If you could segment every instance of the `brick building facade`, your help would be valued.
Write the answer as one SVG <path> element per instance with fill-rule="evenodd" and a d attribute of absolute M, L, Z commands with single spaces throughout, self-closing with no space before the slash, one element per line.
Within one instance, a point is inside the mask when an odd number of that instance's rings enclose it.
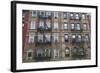
<path fill-rule="evenodd" d="M 75 12 L 69 12 L 51 11 L 45 11 L 33 10 L 27 11 L 29 10 L 23 10 L 22 14 L 23 16 L 23 62 L 29 62 L 46 61 L 51 61 L 68 60 L 75 60 L 86 59 L 90 59 L 91 57 L 91 44 L 90 40 L 91 36 L 91 17 L 89 13 Z"/>

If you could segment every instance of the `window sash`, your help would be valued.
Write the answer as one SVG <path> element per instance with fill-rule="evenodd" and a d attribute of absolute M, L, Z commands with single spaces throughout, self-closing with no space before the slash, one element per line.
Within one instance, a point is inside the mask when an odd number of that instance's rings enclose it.
<path fill-rule="evenodd" d="M 71 29 L 75 29 L 75 24 L 71 24 Z"/>
<path fill-rule="evenodd" d="M 36 29 L 35 26 L 36 26 L 36 22 L 34 20 L 33 22 L 32 20 L 30 29 Z"/>
<path fill-rule="evenodd" d="M 34 39 L 35 35 L 33 34 L 29 34 L 29 43 L 34 43 Z"/>
<path fill-rule="evenodd" d="M 54 23 L 54 29 L 58 29 L 58 23 Z"/>
<path fill-rule="evenodd" d="M 68 29 L 68 24 L 64 24 L 64 29 Z"/>
<path fill-rule="evenodd" d="M 80 30 L 81 29 L 81 25 L 80 24 L 76 24 L 76 30 Z"/>

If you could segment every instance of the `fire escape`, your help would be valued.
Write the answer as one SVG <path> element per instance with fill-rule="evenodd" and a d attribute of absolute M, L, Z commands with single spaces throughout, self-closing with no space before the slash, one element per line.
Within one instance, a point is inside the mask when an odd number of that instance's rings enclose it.
<path fill-rule="evenodd" d="M 42 14 L 38 13 L 38 21 L 39 21 L 37 28 L 37 36 L 35 38 L 35 45 L 38 47 L 40 47 L 36 50 L 40 52 L 38 53 L 40 54 L 36 55 L 35 59 L 37 60 L 35 61 L 46 61 L 50 60 L 51 56 L 50 48 L 46 47 L 47 46 L 51 46 L 51 40 L 52 38 L 50 34 L 51 34 L 52 30 L 51 22 L 52 18 L 52 16 L 51 15 L 47 15 L 46 12 L 44 12 L 40 13 Z M 50 20 L 50 25 L 49 25 L 45 22 L 48 20 Z M 40 27 L 41 22 L 40 24 L 40 21 L 42 21 L 42 25 Z M 48 36 L 49 33 L 49 38 Z M 40 35 L 41 33 L 41 37 Z"/>

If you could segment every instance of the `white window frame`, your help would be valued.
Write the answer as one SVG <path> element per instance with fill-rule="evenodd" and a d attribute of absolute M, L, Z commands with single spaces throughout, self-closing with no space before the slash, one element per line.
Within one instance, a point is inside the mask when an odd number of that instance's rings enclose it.
<path fill-rule="evenodd" d="M 32 60 L 33 57 L 34 56 L 28 57 L 28 55 L 31 51 L 32 55 L 33 55 L 33 50 L 32 49 L 28 49 L 27 52 L 27 60 Z"/>
<path fill-rule="evenodd" d="M 79 35 L 77 35 L 79 41 L 83 40 L 82 39 L 82 37 L 79 33 Z"/>
<path fill-rule="evenodd" d="M 64 33 L 64 41 L 65 39 L 68 40 L 69 38 L 68 33 Z"/>
<path fill-rule="evenodd" d="M 59 57 L 59 49 L 54 48 L 53 51 L 53 57 L 54 59 Z"/>
<path fill-rule="evenodd" d="M 58 18 L 59 16 L 58 12 L 54 12 L 54 19 L 55 17 Z"/>
<path fill-rule="evenodd" d="M 49 41 L 50 41 L 50 34 L 45 34 L 46 39 Z"/>
<path fill-rule="evenodd" d="M 72 35 L 72 39 L 75 39 L 76 37 L 76 35 Z"/>
<path fill-rule="evenodd" d="M 38 34 L 38 41 L 39 43 L 41 39 L 43 43 L 43 34 Z"/>
<path fill-rule="evenodd" d="M 79 19 L 79 14 L 77 12 L 75 15 L 76 20 L 77 19 Z"/>
<path fill-rule="evenodd" d="M 68 29 L 68 24 L 66 22 L 64 25 L 64 29 Z"/>
<path fill-rule="evenodd" d="M 81 24 L 77 23 L 76 26 L 76 30 L 81 30 Z"/>
<path fill-rule="evenodd" d="M 40 13 L 39 13 L 41 16 L 45 16 L 45 11 L 40 11 Z M 43 15 L 42 14 L 43 12 Z"/>
<path fill-rule="evenodd" d="M 82 19 L 86 19 L 86 15 L 84 14 L 82 14 Z"/>
<path fill-rule="evenodd" d="M 51 16 L 51 12 L 49 11 L 47 12 L 46 13 L 47 16 Z"/>
<path fill-rule="evenodd" d="M 85 36 L 85 41 L 88 42 L 89 40 L 89 35 L 87 33 Z"/>
<path fill-rule="evenodd" d="M 71 20 L 73 17 L 74 19 L 74 13 L 70 13 Z"/>
<path fill-rule="evenodd" d="M 34 39 L 35 41 L 34 37 L 35 39 L 35 33 L 30 33 L 29 36 L 29 43 L 34 43 Z"/>
<path fill-rule="evenodd" d="M 70 49 L 69 48 L 65 48 L 65 57 L 67 53 L 68 54 L 69 54 L 70 57 Z"/>
<path fill-rule="evenodd" d="M 59 26 L 58 22 L 54 22 L 54 29 L 58 29 L 59 27 Z"/>
<path fill-rule="evenodd" d="M 56 39 L 58 43 L 59 41 L 59 33 L 54 33 L 53 38 L 54 38 L 53 42 L 54 40 L 54 44 Z"/>
<path fill-rule="evenodd" d="M 46 23 L 48 28 L 52 27 L 51 26 L 51 25 L 50 21 L 47 21 Z"/>
<path fill-rule="evenodd" d="M 75 29 L 75 24 L 71 24 L 71 29 Z"/>
<path fill-rule="evenodd" d="M 67 18 L 67 13 L 63 13 L 63 18 Z"/>
<path fill-rule="evenodd" d="M 37 22 L 33 21 L 31 23 L 30 29 L 36 29 L 36 23 Z"/>
<path fill-rule="evenodd" d="M 44 21 L 40 20 L 39 25 L 39 27 L 44 27 Z"/>
<path fill-rule="evenodd" d="M 36 10 L 34 15 L 34 11 L 32 11 L 32 17 L 36 17 L 37 16 L 37 12 Z"/>
<path fill-rule="evenodd" d="M 88 28 L 86 23 L 83 24 L 83 29 L 86 30 L 88 29 L 86 28 Z"/>

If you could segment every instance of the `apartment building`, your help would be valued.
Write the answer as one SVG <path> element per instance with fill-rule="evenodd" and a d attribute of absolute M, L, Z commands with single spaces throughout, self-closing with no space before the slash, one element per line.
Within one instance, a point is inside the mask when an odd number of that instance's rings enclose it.
<path fill-rule="evenodd" d="M 91 59 L 91 15 L 89 13 L 77 12 L 69 12 L 55 11 L 51 11 L 33 10 L 23 10 L 22 14 L 23 16 L 23 62 L 30 62 L 47 61 L 55 61 L 66 60 L 70 60 Z"/>

